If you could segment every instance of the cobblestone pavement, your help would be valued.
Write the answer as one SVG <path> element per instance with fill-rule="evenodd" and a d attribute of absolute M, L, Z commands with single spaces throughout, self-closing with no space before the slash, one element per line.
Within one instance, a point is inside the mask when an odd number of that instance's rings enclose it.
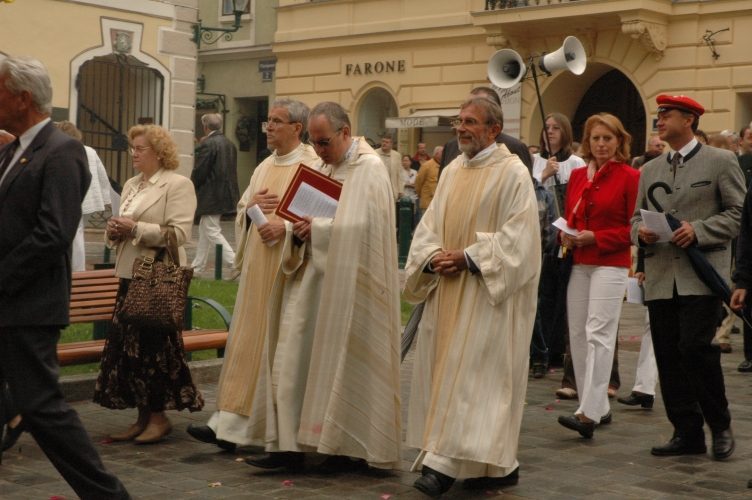
<path fill-rule="evenodd" d="M 752 437 L 752 411 L 749 404 L 751 375 L 736 372 L 736 365 L 742 360 L 741 335 L 731 335 L 735 352 L 722 356 L 737 445 L 735 454 L 725 462 L 712 461 L 711 455 L 661 458 L 650 456 L 649 447 L 665 442 L 672 434 L 659 396 L 652 411 L 630 409 L 612 400 L 613 423 L 596 430 L 594 440 L 584 440 L 556 423 L 556 417 L 576 410 L 576 401 L 559 401 L 553 396 L 561 377 L 560 369 L 541 379 L 530 379 L 519 450 L 520 484 L 503 490 L 472 493 L 463 490 L 459 482 L 443 497 L 460 499 L 493 497 L 539 499 L 681 498 L 714 499 L 752 498 L 752 491 L 746 488 L 747 479 L 752 478 L 750 442 Z M 161 444 L 139 446 L 128 443 L 106 443 L 106 433 L 123 429 L 135 419 L 135 410 L 111 411 L 84 400 L 74 404 L 107 466 L 123 480 L 135 499 L 189 498 L 256 499 L 287 498 L 333 499 L 337 498 L 387 500 L 427 498 L 410 487 L 418 474 L 409 471 L 416 452 L 405 447 L 401 465 L 397 471 L 377 471 L 329 476 L 318 475 L 308 470 L 298 474 L 262 471 L 245 464 L 242 459 L 258 451 L 244 448 L 231 453 L 193 440 L 184 431 L 188 423 L 204 423 L 215 408 L 216 384 L 200 385 L 207 401 L 204 411 L 192 414 L 169 412 L 174 426 L 173 434 Z M 54 497 L 76 498 L 28 434 L 24 434 L 14 448 L 4 454 L 0 472 L 0 499 L 48 499 Z M 620 339 L 621 395 L 628 394 L 632 384 L 644 314 L 643 307 L 626 304 L 622 316 Z M 402 391 L 405 414 L 412 362 L 409 356 L 402 368 Z"/>

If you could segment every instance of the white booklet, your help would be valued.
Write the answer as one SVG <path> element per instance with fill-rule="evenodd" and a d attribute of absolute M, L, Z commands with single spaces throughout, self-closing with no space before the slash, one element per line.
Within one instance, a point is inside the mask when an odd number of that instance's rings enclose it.
<path fill-rule="evenodd" d="M 567 221 L 562 217 L 560 217 L 551 224 L 565 233 L 573 236 L 577 236 L 580 232 L 576 229 L 572 228 L 568 226 Z"/>
<path fill-rule="evenodd" d="M 664 213 L 642 209 L 640 210 L 643 223 L 647 229 L 657 234 L 658 238 L 657 242 L 670 242 L 672 238 L 673 232 L 670 227 Z"/>
<path fill-rule="evenodd" d="M 255 204 L 247 209 L 247 214 L 255 226 L 258 228 L 268 223 L 268 219 L 263 212 L 258 206 L 259 205 Z M 266 246 L 272 246 L 277 243 L 278 240 L 274 240 L 272 241 L 266 242 Z"/>

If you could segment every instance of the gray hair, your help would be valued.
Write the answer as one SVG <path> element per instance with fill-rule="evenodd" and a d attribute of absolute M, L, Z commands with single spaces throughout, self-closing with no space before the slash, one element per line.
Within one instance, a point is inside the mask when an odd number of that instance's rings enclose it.
<path fill-rule="evenodd" d="M 493 101 L 485 97 L 474 97 L 469 99 L 468 99 L 461 105 L 460 109 L 462 110 L 471 105 L 475 105 L 483 109 L 486 115 L 486 123 L 489 125 L 499 124 L 503 129 L 503 113 L 501 107 Z"/>
<path fill-rule="evenodd" d="M 277 98 L 271 104 L 270 108 L 283 108 L 287 110 L 290 122 L 296 123 L 300 123 L 302 127 L 299 137 L 302 137 L 305 133 L 307 129 L 307 123 L 310 111 L 307 105 L 300 101 L 288 98 Z"/>
<path fill-rule="evenodd" d="M 222 126 L 223 119 L 221 114 L 217 113 L 209 113 L 202 115 L 201 120 L 202 125 L 212 131 L 221 130 Z"/>
<path fill-rule="evenodd" d="M 52 86 L 48 71 L 44 65 L 36 59 L 25 57 L 8 57 L 0 61 L 0 77 L 6 77 L 5 86 L 9 92 L 15 95 L 25 91 L 30 93 L 35 108 L 40 113 L 46 115 L 52 114 Z"/>
<path fill-rule="evenodd" d="M 333 102 L 323 102 L 316 105 L 310 112 L 309 119 L 315 116 L 322 115 L 326 117 L 331 126 L 335 130 L 340 130 L 346 126 L 351 129 L 351 124 L 346 111 L 340 104 Z"/>
<path fill-rule="evenodd" d="M 439 145 L 440 146 L 435 146 L 434 150 L 433 151 L 433 156 L 435 156 L 439 151 L 443 150 L 443 146 Z"/>

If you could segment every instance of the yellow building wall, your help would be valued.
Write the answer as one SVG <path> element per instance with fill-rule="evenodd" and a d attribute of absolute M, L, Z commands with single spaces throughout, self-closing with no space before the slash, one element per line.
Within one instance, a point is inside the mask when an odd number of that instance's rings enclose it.
<path fill-rule="evenodd" d="M 674 3 L 669 0 L 584 0 L 573 3 L 552 1 L 539 6 L 484 12 L 484 0 L 439 0 L 428 3 L 420 0 L 336 0 L 311 3 L 298 0 L 279 0 L 278 28 L 273 49 L 278 58 L 276 94 L 298 98 L 310 104 L 329 99 L 341 103 L 351 114 L 358 112 L 358 100 L 373 86 L 382 86 L 395 97 L 401 117 L 417 110 L 458 106 L 472 86 L 487 84 L 486 62 L 499 46 L 500 38 L 524 57 L 556 50 L 568 34 L 580 37 L 588 53 L 588 70 L 580 77 L 564 71 L 540 79 L 544 102 L 571 117 L 593 81 L 614 68 L 622 72 L 641 95 L 646 114 L 646 136 L 651 132 L 656 96 L 662 93 L 690 95 L 707 108 L 700 127 L 711 133 L 728 128 L 737 130 L 752 119 L 752 59 L 748 48 L 752 47 L 752 10 L 744 0 L 723 0 Z M 534 87 L 530 79 L 522 83 L 521 134 L 523 141 L 536 143 L 541 126 Z M 346 64 L 405 59 L 407 67 L 403 73 L 346 76 Z M 665 41 L 665 48 L 652 50 L 644 35 L 629 31 L 629 20 L 639 20 L 651 35 L 654 21 L 658 27 L 654 42 Z M 713 37 L 719 58 L 714 59 L 702 36 L 728 27 Z"/>
<path fill-rule="evenodd" d="M 46 65 L 51 76 L 53 87 L 53 107 L 69 108 L 70 82 L 70 60 L 78 54 L 102 45 L 102 38 L 100 18 L 104 17 L 138 23 L 144 26 L 141 48 L 143 52 L 147 53 L 169 68 L 170 60 L 168 56 L 158 53 L 157 40 L 160 27 L 172 27 L 173 19 L 166 19 L 70 2 L 43 0 L 21 0 L 8 4 L 0 5 L 0 50 L 9 55 L 23 55 L 37 58 Z"/>

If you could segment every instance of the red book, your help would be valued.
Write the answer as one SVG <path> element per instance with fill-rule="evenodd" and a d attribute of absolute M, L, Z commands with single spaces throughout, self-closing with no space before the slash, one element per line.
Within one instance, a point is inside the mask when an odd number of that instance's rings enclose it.
<path fill-rule="evenodd" d="M 282 218 L 294 223 L 303 220 L 302 216 L 317 217 L 326 217 L 333 218 L 336 210 L 342 187 L 341 183 L 301 163 L 296 173 L 277 207 L 276 214 Z"/>

